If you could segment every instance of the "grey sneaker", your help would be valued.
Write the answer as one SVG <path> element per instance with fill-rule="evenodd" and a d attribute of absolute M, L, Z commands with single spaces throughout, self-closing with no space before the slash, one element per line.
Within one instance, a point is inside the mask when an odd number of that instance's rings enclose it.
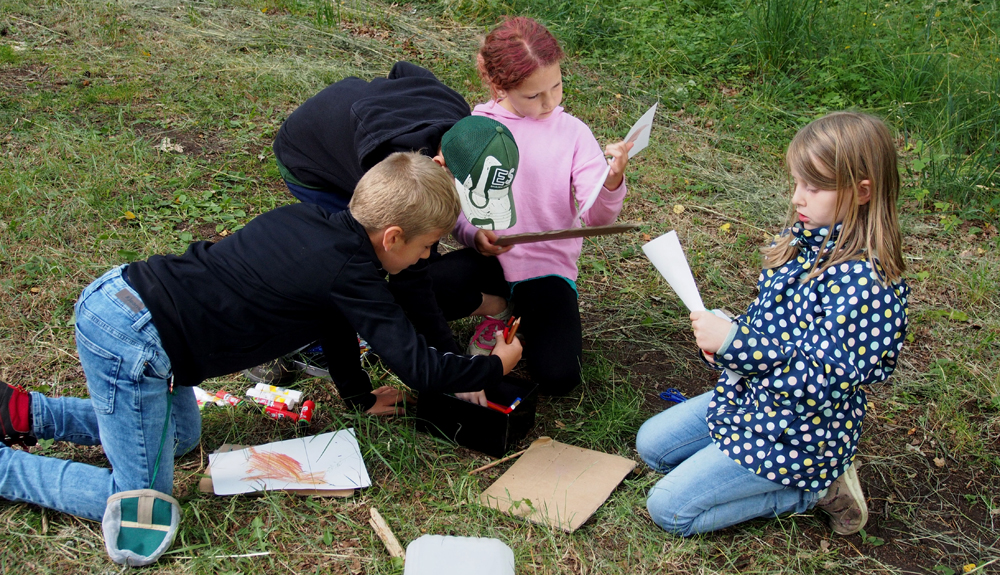
<path fill-rule="evenodd" d="M 841 535 L 851 535 L 856 533 L 866 525 L 868 517 L 868 510 L 864 495 L 856 472 L 855 465 L 851 466 L 828 487 L 826 495 L 817 502 L 817 506 L 830 516 L 830 524 L 834 532 Z"/>
<path fill-rule="evenodd" d="M 271 385 L 276 385 L 290 382 L 296 379 L 298 373 L 291 364 L 284 358 L 277 359 L 243 371 L 242 373 L 246 378 L 255 383 L 263 383 Z"/>

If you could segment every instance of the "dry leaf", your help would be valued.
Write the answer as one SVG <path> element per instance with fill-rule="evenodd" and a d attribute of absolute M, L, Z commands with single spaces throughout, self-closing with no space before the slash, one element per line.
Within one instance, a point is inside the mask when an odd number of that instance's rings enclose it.
<path fill-rule="evenodd" d="M 944 458 L 935 457 L 933 460 L 935 465 L 939 468 L 943 468 L 944 467 L 946 462 Z"/>
<path fill-rule="evenodd" d="M 684 206 L 680 204 L 676 204 L 675 206 L 674 204 L 673 210 L 675 214 L 680 214 L 684 212 L 685 211 L 685 207 Z"/>
<path fill-rule="evenodd" d="M 912 428 L 908 431 L 908 435 L 914 435 L 916 431 L 916 428 Z"/>
<path fill-rule="evenodd" d="M 822 552 L 824 553 L 828 552 L 830 548 L 830 544 L 829 541 L 825 540 L 821 540 L 819 545 Z"/>
<path fill-rule="evenodd" d="M 566 425 L 561 422 L 562 421 L 556 420 L 555 423 L 556 426 L 561 429 L 565 429 Z"/>
<path fill-rule="evenodd" d="M 136 219 L 136 215 L 132 212 L 130 211 L 126 211 L 124 215 L 125 219 L 128 220 L 132 220 Z"/>
<path fill-rule="evenodd" d="M 157 149 L 163 152 L 175 152 L 179 153 L 183 152 L 183 148 L 180 144 L 172 143 L 170 137 L 164 137 L 161 142 Z"/>
<path fill-rule="evenodd" d="M 720 226 L 718 229 L 724 233 L 729 231 L 731 227 L 731 224 L 727 222 Z"/>
<path fill-rule="evenodd" d="M 643 233 L 642 236 L 642 238 L 644 242 L 648 242 L 652 239 L 650 235 L 648 234 Z"/>
<path fill-rule="evenodd" d="M 40 288 L 36 287 L 32 287 L 31 289 L 30 287 L 30 292 L 34 294 L 40 293 Z"/>

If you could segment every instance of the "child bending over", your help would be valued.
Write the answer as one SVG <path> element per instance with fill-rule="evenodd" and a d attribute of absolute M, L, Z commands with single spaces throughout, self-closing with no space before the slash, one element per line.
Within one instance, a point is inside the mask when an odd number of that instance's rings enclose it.
<path fill-rule="evenodd" d="M 385 275 L 397 273 L 429 255 L 431 246 L 454 225 L 461 208 L 452 177 L 429 158 L 416 153 L 395 153 L 375 166 L 360 180 L 347 210 L 333 214 L 314 204 L 295 204 L 261 214 L 236 233 L 216 243 L 204 241 L 191 244 L 183 255 L 158 256 L 114 268 L 87 286 L 75 306 L 77 346 L 90 398 L 48 397 L 0 383 L 0 498 L 31 503 L 92 520 L 102 520 L 109 496 L 124 491 L 151 488 L 166 494 L 172 493 L 174 456 L 191 450 L 199 443 L 201 420 L 191 385 L 274 359 L 317 339 L 322 339 L 334 382 L 347 405 L 358 410 L 393 408 L 397 395 L 372 392 L 370 381 L 358 361 L 356 333 L 360 333 L 403 382 L 419 391 L 455 392 L 464 399 L 485 401 L 482 391 L 498 384 L 520 358 L 520 344 L 498 344 L 492 357 L 471 357 L 438 352 L 419 337 L 390 292 Z M 12 443 L 33 444 L 36 438 L 103 446 L 111 469 L 11 449 Z"/>

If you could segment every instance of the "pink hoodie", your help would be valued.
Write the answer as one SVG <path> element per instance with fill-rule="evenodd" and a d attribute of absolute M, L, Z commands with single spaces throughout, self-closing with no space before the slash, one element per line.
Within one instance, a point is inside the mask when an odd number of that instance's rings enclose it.
<path fill-rule="evenodd" d="M 512 188 L 517 223 L 498 235 L 557 230 L 580 226 L 579 219 L 574 219 L 578 204 L 583 205 L 604 175 L 607 165 L 603 151 L 587 125 L 557 107 L 549 117 L 541 120 L 520 117 L 492 101 L 476 106 L 472 115 L 486 116 L 501 122 L 511 131 L 518 146 L 520 160 Z M 579 277 L 576 262 L 582 250 L 583 238 L 566 239 L 517 245 L 499 257 L 507 281 L 513 282 L 549 275 L 560 275 L 574 281 Z M 624 180 L 616 191 L 601 187 L 598 199 L 581 218 L 588 226 L 612 224 L 620 213 L 627 189 Z M 453 231 L 455 238 L 467 246 L 474 247 L 474 237 L 477 229 L 462 215 Z"/>

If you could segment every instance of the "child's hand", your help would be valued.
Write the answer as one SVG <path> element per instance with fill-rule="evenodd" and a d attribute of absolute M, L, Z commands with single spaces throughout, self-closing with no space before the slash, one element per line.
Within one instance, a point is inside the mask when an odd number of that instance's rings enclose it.
<path fill-rule="evenodd" d="M 605 155 L 614 157 L 610 163 L 611 168 L 605 182 L 604 187 L 610 190 L 615 190 L 621 185 L 624 176 L 624 172 L 628 162 L 628 153 L 635 143 L 622 141 L 617 143 L 608 145 L 605 149 Z"/>
<path fill-rule="evenodd" d="M 405 392 L 388 386 L 383 386 L 371 392 L 376 396 L 376 403 L 364 413 L 378 416 L 405 415 L 405 403 L 409 401 L 409 398 Z"/>
<path fill-rule="evenodd" d="M 496 339 L 496 344 L 491 354 L 500 357 L 503 363 L 503 374 L 506 375 L 514 368 L 521 357 L 522 353 L 522 347 L 519 339 L 515 337 L 512 343 L 508 344 L 505 341 L 504 336 L 502 331 L 498 331 L 495 335 Z"/>
<path fill-rule="evenodd" d="M 714 354 L 722 347 L 732 327 L 732 322 L 720 318 L 709 311 L 698 311 L 690 313 L 692 327 L 699 348 L 707 353 Z"/>
<path fill-rule="evenodd" d="M 454 395 L 458 398 L 464 401 L 482 406 L 483 407 L 487 407 L 487 398 L 484 391 L 480 390 L 481 391 L 471 392 L 455 393 Z"/>
<path fill-rule="evenodd" d="M 504 246 L 497 246 L 493 243 L 500 237 L 493 231 L 480 229 L 476 232 L 474 240 L 477 251 L 485 256 L 496 256 L 505 252 L 512 248 L 514 245 Z"/>

